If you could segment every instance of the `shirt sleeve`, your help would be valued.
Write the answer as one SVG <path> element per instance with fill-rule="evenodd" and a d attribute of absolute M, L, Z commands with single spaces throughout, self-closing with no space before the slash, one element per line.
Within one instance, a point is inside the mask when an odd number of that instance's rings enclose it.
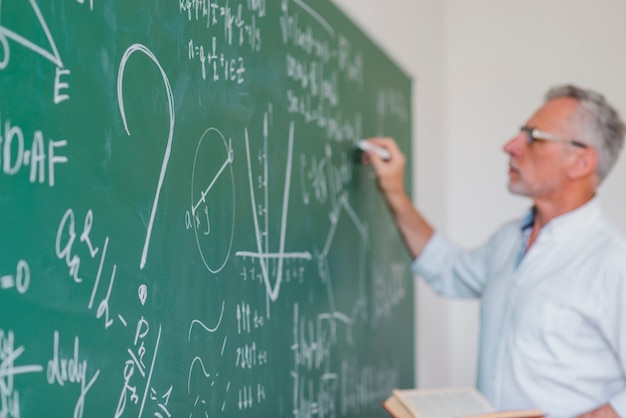
<path fill-rule="evenodd" d="M 624 302 L 626 299 L 626 263 L 623 258 L 623 254 L 626 249 L 626 247 L 622 247 L 622 251 L 612 255 L 612 259 L 607 262 L 609 266 L 606 272 L 605 280 L 602 284 L 607 296 L 607 302 L 604 306 L 604 315 L 600 325 L 610 345 L 612 350 L 617 356 L 621 369 L 621 373 L 624 378 L 623 387 L 626 386 L 626 305 Z M 623 389 L 610 399 L 609 403 L 619 417 L 626 418 L 626 389 Z"/>
<path fill-rule="evenodd" d="M 427 244 L 420 256 L 416 258 L 412 264 L 412 271 L 424 278 L 434 291 L 440 295 L 447 297 L 466 298 L 479 298 L 484 287 L 486 272 L 486 255 L 488 244 L 471 251 L 465 250 L 451 241 L 437 230 Z"/>

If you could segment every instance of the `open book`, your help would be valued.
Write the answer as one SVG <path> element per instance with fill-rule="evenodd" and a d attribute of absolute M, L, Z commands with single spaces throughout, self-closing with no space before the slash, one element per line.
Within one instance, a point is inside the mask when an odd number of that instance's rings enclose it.
<path fill-rule="evenodd" d="M 395 418 L 456 418 L 460 417 L 467 418 L 531 418 L 542 417 L 543 413 L 537 409 L 502 411 L 496 411 L 490 403 L 474 388 L 447 388 L 443 389 L 426 389 L 394 390 L 391 396 L 383 403 L 383 407 Z"/>

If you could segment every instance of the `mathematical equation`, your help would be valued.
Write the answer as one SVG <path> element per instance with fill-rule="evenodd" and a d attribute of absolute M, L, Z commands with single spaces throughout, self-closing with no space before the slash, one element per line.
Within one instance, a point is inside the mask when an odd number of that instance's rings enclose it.
<path fill-rule="evenodd" d="M 235 5 L 228 2 L 222 2 L 215 0 L 184 0 L 179 2 L 179 12 L 190 22 L 204 21 L 206 25 L 200 38 L 188 40 L 188 61 L 200 63 L 202 79 L 217 82 L 221 81 L 241 84 L 245 81 L 246 65 L 246 60 L 243 56 L 230 53 L 235 45 L 238 52 L 244 51 L 259 52 L 262 46 L 262 34 L 259 24 L 266 16 L 266 5 L 265 0 L 248 1 Z M 218 36 L 212 33 L 221 35 L 218 41 Z"/>

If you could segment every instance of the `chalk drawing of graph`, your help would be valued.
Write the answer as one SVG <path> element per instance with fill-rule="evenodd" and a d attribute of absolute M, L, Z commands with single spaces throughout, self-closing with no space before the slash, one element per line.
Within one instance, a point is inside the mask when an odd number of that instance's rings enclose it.
<path fill-rule="evenodd" d="M 358 315 L 365 315 L 367 299 L 366 294 L 366 255 L 369 248 L 369 234 L 366 226 L 361 220 L 349 202 L 347 192 L 342 192 L 329 216 L 330 228 L 323 247 L 321 251 L 316 251 L 319 278 L 326 287 L 330 308 L 333 318 L 339 320 L 347 325 L 353 325 Z"/>
<path fill-rule="evenodd" d="M 264 143 L 263 172 L 260 176 L 264 196 L 261 203 L 257 203 L 255 188 L 258 184 L 254 181 L 250 153 L 250 143 L 248 129 L 245 130 L 245 141 L 249 183 L 256 242 L 256 251 L 237 251 L 236 256 L 251 257 L 259 260 L 268 298 L 273 302 L 278 299 L 283 278 L 283 266 L 286 259 L 312 260 L 310 252 L 286 252 L 285 243 L 287 231 L 287 222 L 293 157 L 294 125 L 293 120 L 290 124 L 286 165 L 284 177 L 283 194 L 280 216 L 280 229 L 278 241 L 278 249 L 273 248 L 276 244 L 269 230 L 269 221 L 271 217 L 270 203 L 268 197 L 270 188 L 268 170 L 268 116 L 267 112 L 264 117 Z M 270 260 L 276 261 L 275 277 L 270 277 Z"/>
<path fill-rule="evenodd" d="M 210 272 L 217 273 L 223 269 L 230 256 L 234 236 L 235 220 L 235 186 L 232 165 L 234 155 L 231 144 L 218 129 L 209 128 L 203 134 L 198 143 L 195 154 L 192 174 L 191 191 L 191 209 L 192 219 L 197 245 L 204 264 Z"/>

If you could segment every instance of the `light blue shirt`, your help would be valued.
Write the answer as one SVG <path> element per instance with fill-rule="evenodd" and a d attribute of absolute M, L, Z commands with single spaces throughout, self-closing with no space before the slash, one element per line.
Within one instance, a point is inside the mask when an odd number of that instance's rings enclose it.
<path fill-rule="evenodd" d="M 550 417 L 572 417 L 610 402 L 620 417 L 626 418 L 626 240 L 603 215 L 598 200 L 594 198 L 582 207 L 554 219 L 543 227 L 530 249 L 520 257 L 520 249 L 524 247 L 527 239 L 518 221 L 505 224 L 482 246 L 471 251 L 464 250 L 437 232 L 429 242 L 421 255 L 413 264 L 413 271 L 423 277 L 437 293 L 448 297 L 481 298 L 481 328 L 477 387 L 498 409 L 539 408 Z"/>

